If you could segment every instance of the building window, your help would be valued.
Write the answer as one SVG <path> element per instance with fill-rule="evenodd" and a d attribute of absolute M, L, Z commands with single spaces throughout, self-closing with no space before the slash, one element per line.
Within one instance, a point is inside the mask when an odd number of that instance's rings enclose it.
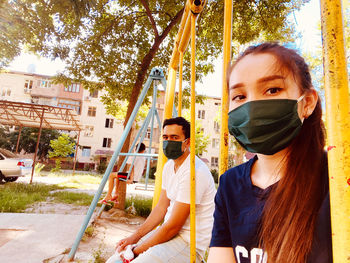
<path fill-rule="evenodd" d="M 68 86 L 69 87 L 65 86 L 64 90 L 68 92 L 70 92 L 79 93 L 80 91 L 80 84 L 76 83 L 74 83 L 72 84 Z"/>
<path fill-rule="evenodd" d="M 9 88 L 3 87 L 1 90 L 1 96 L 3 97 L 12 95 L 11 94 L 11 89 Z"/>
<path fill-rule="evenodd" d="M 217 138 L 213 138 L 212 141 L 212 148 L 219 148 L 219 139 Z"/>
<path fill-rule="evenodd" d="M 114 119 L 112 119 L 106 118 L 105 125 L 106 128 L 113 128 Z"/>
<path fill-rule="evenodd" d="M 88 114 L 86 115 L 93 117 L 97 116 L 96 115 L 96 107 L 88 107 Z"/>
<path fill-rule="evenodd" d="M 82 156 L 85 157 L 89 157 L 91 153 L 91 147 L 85 147 L 85 145 L 82 149 Z"/>
<path fill-rule="evenodd" d="M 69 109 L 73 109 L 78 113 L 76 114 L 80 114 L 81 104 L 81 102 L 80 101 L 64 99 L 60 99 L 57 105 L 60 107 L 69 108 Z"/>
<path fill-rule="evenodd" d="M 26 80 L 24 86 L 24 92 L 27 93 L 28 93 L 32 90 L 33 86 L 33 81 L 31 80 Z"/>
<path fill-rule="evenodd" d="M 219 132 L 220 128 L 219 122 L 215 121 L 214 122 L 214 128 L 215 132 Z"/>
<path fill-rule="evenodd" d="M 205 119 L 205 110 L 198 110 L 198 119 Z"/>
<path fill-rule="evenodd" d="M 86 137 L 92 137 L 93 135 L 94 130 L 94 126 L 87 126 L 89 125 L 85 126 L 84 135 Z"/>
<path fill-rule="evenodd" d="M 37 85 L 38 87 L 43 88 L 51 88 L 51 81 L 50 81 L 47 79 L 40 79 L 42 80 L 38 80 Z"/>
<path fill-rule="evenodd" d="M 218 157 L 211 157 L 211 166 L 214 167 L 218 167 Z"/>
<path fill-rule="evenodd" d="M 213 103 L 216 105 L 214 106 L 221 106 L 221 104 L 222 103 L 218 102 Z"/>
<path fill-rule="evenodd" d="M 98 98 L 98 90 L 94 90 L 92 93 L 91 91 L 89 96 L 93 98 Z"/>
<path fill-rule="evenodd" d="M 103 138 L 103 143 L 102 147 L 108 148 L 112 147 L 111 146 L 112 139 L 110 138 Z"/>

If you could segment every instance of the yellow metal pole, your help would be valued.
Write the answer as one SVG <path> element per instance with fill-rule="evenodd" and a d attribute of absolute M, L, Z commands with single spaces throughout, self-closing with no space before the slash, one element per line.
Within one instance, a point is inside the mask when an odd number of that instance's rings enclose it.
<path fill-rule="evenodd" d="M 176 71 L 175 69 L 170 67 L 168 72 L 168 76 L 167 87 L 165 97 L 165 108 L 163 120 L 164 118 L 164 120 L 172 117 L 172 113 L 174 102 L 175 87 L 176 79 Z M 166 163 L 167 159 L 163 153 L 162 147 L 163 141 L 162 143 L 162 139 L 160 139 L 159 148 L 159 153 L 157 162 L 157 166 L 155 186 L 154 194 L 153 198 L 152 207 L 156 207 L 155 206 L 158 202 L 161 191 L 162 177 L 162 173 L 164 164 Z M 161 133 L 162 135 L 162 130 Z"/>
<path fill-rule="evenodd" d="M 189 12 L 183 31 L 183 33 L 179 43 L 179 47 L 178 48 L 179 52 L 183 52 L 184 53 L 188 45 L 190 39 L 191 31 L 191 12 Z"/>
<path fill-rule="evenodd" d="M 333 262 L 338 263 L 343 263 L 350 262 L 350 146 L 350 117 L 348 77 L 345 53 L 343 24 L 342 17 L 341 0 L 321 0 L 321 19 L 323 44 L 325 81 L 326 101 L 327 129 L 328 142 L 330 146 L 336 146 L 328 152 L 329 168 L 330 194 L 333 250 Z"/>
<path fill-rule="evenodd" d="M 166 96 L 165 94 L 165 110 L 163 120 L 172 117 L 172 113 L 174 100 L 175 87 L 176 77 L 176 70 L 178 66 L 179 53 L 178 48 L 180 42 L 182 37 L 187 18 L 189 14 L 190 6 L 190 0 L 187 0 L 182 18 L 177 36 L 174 45 L 172 56 L 169 63 Z M 163 143 L 161 138 L 160 140 L 159 147 L 159 153 L 157 161 L 157 170 L 155 174 L 156 175 L 154 195 L 153 196 L 152 209 L 157 204 L 160 196 L 161 191 L 162 177 L 162 173 L 165 162 L 166 163 L 167 159 L 163 153 L 162 148 Z M 161 132 L 162 135 L 162 129 Z"/>
<path fill-rule="evenodd" d="M 178 67 L 180 53 L 179 49 L 179 45 L 184 46 L 183 42 L 188 44 L 190 36 L 190 31 L 184 28 L 189 26 L 187 22 L 188 18 L 191 14 L 195 14 L 195 18 L 203 9 L 205 2 L 204 0 L 187 0 L 181 22 L 180 23 L 180 28 L 177 35 L 171 59 L 169 65 L 169 70 L 168 75 L 166 95 L 165 102 L 165 110 L 163 119 L 171 118 L 174 101 L 175 84 L 176 76 L 176 71 Z M 167 160 L 162 151 L 162 139 L 159 145 L 159 154 L 157 164 L 156 178 L 154 195 L 153 200 L 153 207 L 157 204 L 160 195 L 161 189 L 162 172 L 164 164 Z"/>
<path fill-rule="evenodd" d="M 190 32 L 187 30 L 185 30 L 186 25 L 188 17 L 190 16 L 190 0 L 187 0 L 182 18 L 181 20 L 179 29 L 174 45 L 172 56 L 169 63 L 169 67 L 171 67 L 175 69 L 177 69 L 179 62 L 179 51 L 180 53 L 179 45 L 183 46 L 184 45 L 180 43 L 186 41 L 188 45 L 188 39 L 189 41 Z M 182 50 L 183 54 L 187 46 L 186 45 L 183 51 Z M 184 38 L 183 40 L 181 39 Z"/>
<path fill-rule="evenodd" d="M 195 218 L 196 220 L 195 213 L 195 193 L 196 189 L 195 188 L 196 184 L 195 177 L 195 36 L 196 32 L 195 25 L 196 21 L 196 17 L 193 13 L 191 16 L 191 108 L 190 106 L 191 112 L 191 131 L 190 150 L 191 148 L 190 155 L 191 188 L 190 219 L 190 263 L 196 263 L 196 229 Z"/>
<path fill-rule="evenodd" d="M 221 115 L 220 146 L 219 175 L 223 174 L 227 170 L 228 166 L 228 118 L 229 102 L 228 89 L 226 81 L 227 68 L 231 58 L 231 50 L 232 28 L 232 0 L 225 0 L 224 19 L 224 26 L 223 57 L 223 69 L 222 92 L 221 106 L 222 110 Z"/>
<path fill-rule="evenodd" d="M 178 116 L 181 117 L 182 115 L 182 90 L 183 72 L 183 54 L 184 53 L 180 52 L 179 73 L 179 85 L 178 102 Z"/>

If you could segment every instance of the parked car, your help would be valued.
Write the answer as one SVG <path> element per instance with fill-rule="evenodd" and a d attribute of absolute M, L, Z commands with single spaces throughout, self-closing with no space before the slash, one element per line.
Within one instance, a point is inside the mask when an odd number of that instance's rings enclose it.
<path fill-rule="evenodd" d="M 30 174 L 32 170 L 33 160 L 24 158 L 20 158 L 15 154 L 5 149 L 0 148 L 0 182 L 3 180 L 7 182 L 13 182 L 17 180 L 19 176 L 25 176 Z"/>

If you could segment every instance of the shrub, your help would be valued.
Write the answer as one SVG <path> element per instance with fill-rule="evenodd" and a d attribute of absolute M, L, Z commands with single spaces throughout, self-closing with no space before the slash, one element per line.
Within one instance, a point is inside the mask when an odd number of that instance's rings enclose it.
<path fill-rule="evenodd" d="M 39 175 L 41 171 L 45 166 L 45 164 L 41 163 L 38 162 L 38 164 L 37 162 L 34 168 L 36 176 L 37 175 Z"/>
<path fill-rule="evenodd" d="M 157 169 L 157 166 L 154 166 L 150 168 L 149 177 L 149 179 L 155 179 L 155 173 Z"/>
<path fill-rule="evenodd" d="M 138 216 L 147 217 L 151 213 L 152 207 L 152 198 L 136 197 L 132 196 L 132 197 L 126 199 L 125 203 L 125 207 L 129 207 L 132 205 L 133 205 L 135 209 Z"/>
<path fill-rule="evenodd" d="M 217 170 L 215 169 L 211 169 L 211 171 L 210 171 L 213 177 L 215 183 L 218 183 L 218 177 L 219 175 Z"/>
<path fill-rule="evenodd" d="M 97 167 L 97 171 L 101 174 L 105 173 L 106 167 L 107 169 L 107 164 L 105 162 L 101 162 Z"/>
<path fill-rule="evenodd" d="M 51 169 L 51 172 L 59 172 L 61 169 L 61 163 L 60 159 L 56 159 L 55 162 L 55 167 Z"/>

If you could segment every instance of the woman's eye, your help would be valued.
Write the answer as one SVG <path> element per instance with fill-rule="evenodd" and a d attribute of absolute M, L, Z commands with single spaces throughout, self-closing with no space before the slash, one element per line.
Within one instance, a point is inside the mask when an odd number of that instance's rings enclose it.
<path fill-rule="evenodd" d="M 238 101 L 246 98 L 245 97 L 244 95 L 235 95 L 234 97 L 233 95 L 232 101 Z"/>
<path fill-rule="evenodd" d="M 272 95 L 270 94 L 275 94 L 281 91 L 283 89 L 276 87 L 272 88 L 269 88 L 266 92 L 266 93 Z"/>

